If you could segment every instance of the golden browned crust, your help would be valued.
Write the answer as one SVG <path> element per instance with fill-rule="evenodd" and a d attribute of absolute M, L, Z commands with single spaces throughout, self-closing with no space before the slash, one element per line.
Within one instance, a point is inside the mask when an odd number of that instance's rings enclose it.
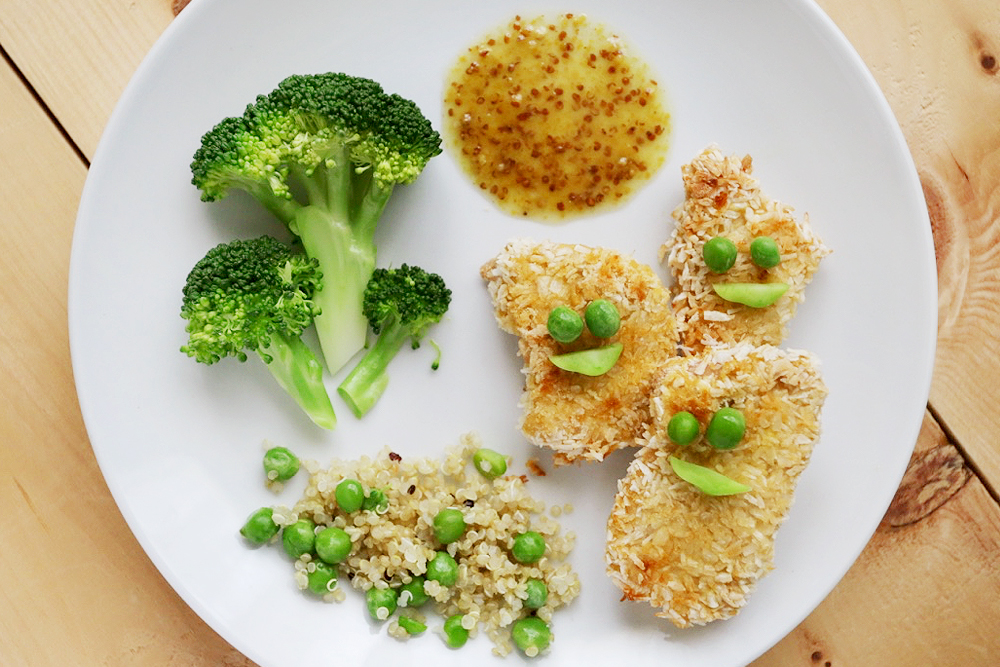
<path fill-rule="evenodd" d="M 673 278 L 674 308 L 682 347 L 695 353 L 712 344 L 745 341 L 761 344 L 779 345 L 787 336 L 787 323 L 804 297 L 803 291 L 829 250 L 811 230 L 807 214 L 797 220 L 791 207 L 764 196 L 752 174 L 752 158 L 724 155 L 717 147 L 711 146 L 682 168 L 686 199 L 672 213 L 677 223 L 671 236 L 661 249 Z M 714 282 L 786 282 L 790 288 L 773 306 L 757 309 L 725 301 L 711 289 Z M 739 252 L 735 266 L 724 274 L 713 274 L 705 264 L 700 253 L 705 242 L 719 234 L 734 241 Z M 765 235 L 775 238 L 783 260 L 773 269 L 761 269 L 750 261 L 749 245 L 754 238 Z"/>
<path fill-rule="evenodd" d="M 557 465 L 584 459 L 601 460 L 617 448 L 645 443 L 648 438 L 650 393 L 657 370 L 677 352 L 677 338 L 668 291 L 651 268 L 624 254 L 604 248 L 522 239 L 511 241 L 499 254 L 482 267 L 500 328 L 519 337 L 518 351 L 524 362 L 525 388 L 521 400 L 523 411 L 521 429 L 530 442 L 553 451 Z M 546 325 L 549 311 L 562 303 L 582 313 L 587 303 L 600 297 L 613 301 L 622 315 L 622 326 L 614 338 L 601 342 L 587 332 L 571 345 L 560 345 L 548 335 Z M 624 347 L 617 365 L 601 377 L 589 377 L 561 370 L 549 362 L 549 355 L 620 340 Z"/>
<path fill-rule="evenodd" d="M 744 344 L 714 348 L 701 355 L 669 360 L 651 402 L 653 436 L 650 445 L 640 450 L 621 481 L 607 528 L 607 561 L 609 577 L 623 590 L 623 599 L 647 601 L 680 628 L 730 617 L 742 607 L 760 578 L 772 568 L 774 535 L 791 506 L 796 482 L 808 461 L 820 431 L 820 411 L 827 392 L 814 359 L 809 353 Z M 682 448 L 676 448 L 665 434 L 670 417 L 682 409 L 693 413 L 704 427 L 710 416 L 722 406 L 732 406 L 743 412 L 747 425 L 745 438 L 735 450 L 716 451 L 701 438 Z M 667 459 L 671 455 L 711 468 L 752 488 L 744 494 L 712 497 L 676 477 Z"/>

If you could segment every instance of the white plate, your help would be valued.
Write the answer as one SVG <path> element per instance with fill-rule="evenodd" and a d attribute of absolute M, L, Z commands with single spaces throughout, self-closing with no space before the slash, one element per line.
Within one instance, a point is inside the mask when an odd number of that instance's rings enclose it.
<path fill-rule="evenodd" d="M 810 286 L 786 344 L 812 350 L 822 359 L 830 394 L 823 413 L 824 434 L 800 483 L 795 507 L 777 539 L 776 567 L 736 618 L 684 633 L 655 618 L 645 603 L 624 603 L 603 572 L 603 529 L 627 452 L 598 465 L 565 467 L 530 483 L 535 495 L 577 507 L 562 523 L 580 536 L 571 560 L 583 580 L 580 598 L 556 616 L 549 664 L 616 663 L 623 654 L 635 665 L 742 666 L 793 629 L 835 585 L 866 544 L 895 491 L 918 433 L 929 387 L 936 327 L 936 286 L 932 242 L 921 190 L 903 138 L 878 88 L 849 44 L 815 5 L 800 0 L 664 2 L 578 0 L 570 5 L 511 1 L 388 0 L 364 3 L 304 0 L 236 0 L 202 0 L 187 7 L 146 58 L 114 113 L 95 157 L 80 208 L 72 255 L 69 317 L 75 376 L 87 428 L 107 483 L 135 535 L 163 575 L 194 610 L 231 643 L 259 664 L 389 664 L 398 656 L 423 664 L 476 664 L 491 657 L 485 636 L 454 652 L 432 635 L 401 644 L 366 619 L 359 598 L 327 606 L 296 591 L 289 562 L 275 549 L 247 550 L 235 532 L 255 506 L 295 500 L 294 485 L 276 498 L 262 487 L 259 466 L 263 438 L 291 447 L 307 459 L 354 458 L 390 445 L 404 456 L 438 454 L 466 431 L 478 430 L 488 445 L 514 455 L 518 471 L 534 452 L 515 429 L 520 378 L 514 338 L 497 330 L 478 268 L 512 236 L 525 235 L 613 246 L 651 264 L 670 227 L 669 213 L 682 197 L 679 167 L 712 141 L 728 152 L 750 153 L 765 191 L 809 214 L 815 229 L 833 250 Z M 380 227 L 380 263 L 410 261 L 442 273 L 455 292 L 450 318 L 434 334 L 444 349 L 443 367 L 430 378 L 427 351 L 398 356 L 386 396 L 361 423 L 340 407 L 341 424 L 333 434 L 322 433 L 298 415 L 259 363 L 200 367 L 177 350 L 186 337 L 178 314 L 181 286 L 190 267 L 212 244 L 276 228 L 252 202 L 238 195 L 213 206 L 200 202 L 187 168 L 202 133 L 289 74 L 336 70 L 367 76 L 416 101 L 435 122 L 440 114 L 444 74 L 460 52 L 482 34 L 514 17 L 560 10 L 581 13 L 618 31 L 653 67 L 669 97 L 675 127 L 668 161 L 652 182 L 619 211 L 556 226 L 505 217 L 471 186 L 447 153 L 433 160 L 417 184 L 398 190 Z"/>

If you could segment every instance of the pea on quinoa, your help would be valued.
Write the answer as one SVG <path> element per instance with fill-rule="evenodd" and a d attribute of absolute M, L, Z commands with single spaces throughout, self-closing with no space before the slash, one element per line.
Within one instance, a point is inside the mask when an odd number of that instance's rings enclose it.
<path fill-rule="evenodd" d="M 311 476 L 301 498 L 291 507 L 262 508 L 249 517 L 241 532 L 252 545 L 265 544 L 280 535 L 283 548 L 293 560 L 296 585 L 329 602 L 344 601 L 349 587 L 364 594 L 366 614 L 374 623 L 385 623 L 390 635 L 399 640 L 417 639 L 431 626 L 447 646 L 458 649 L 482 633 L 494 643 L 494 654 L 505 655 L 516 649 L 529 657 L 547 649 L 553 637 L 549 628 L 555 611 L 577 598 L 580 580 L 566 560 L 576 540 L 572 533 L 563 533 L 557 521 L 544 513 L 545 504 L 529 496 L 521 475 L 507 475 L 507 458 L 482 446 L 475 434 L 468 434 L 440 460 L 424 458 L 405 459 L 389 452 L 355 461 L 334 461 L 325 469 L 308 460 L 301 463 Z"/>

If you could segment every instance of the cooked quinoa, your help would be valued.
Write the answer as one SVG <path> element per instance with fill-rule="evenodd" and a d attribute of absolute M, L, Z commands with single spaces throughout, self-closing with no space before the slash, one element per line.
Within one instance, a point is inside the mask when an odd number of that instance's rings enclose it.
<path fill-rule="evenodd" d="M 426 572 L 428 562 L 437 550 L 446 549 L 459 563 L 458 582 L 449 588 L 428 580 L 423 588 L 433 601 L 418 609 L 406 608 L 402 599 L 398 613 L 426 622 L 429 611 L 444 619 L 455 614 L 465 614 L 463 623 L 473 637 L 481 631 L 493 641 L 495 655 L 507 655 L 513 647 L 508 627 L 518 619 L 532 612 L 524 607 L 527 580 L 534 578 L 544 581 L 549 591 L 546 604 L 532 613 L 549 623 L 555 611 L 573 600 L 581 590 L 578 576 L 566 560 L 576 541 L 573 532 L 563 533 L 557 520 L 545 514 L 545 504 L 528 493 L 526 476 L 509 475 L 490 481 L 471 465 L 472 454 L 482 445 L 476 434 L 465 434 L 458 444 L 447 449 L 442 459 L 401 457 L 385 448 L 379 455 L 351 461 L 334 460 L 325 468 L 313 461 L 302 461 L 310 477 L 302 497 L 290 508 L 275 508 L 273 518 L 280 525 L 289 525 L 302 518 L 312 519 L 319 529 L 337 525 L 350 535 L 353 546 L 350 556 L 339 567 L 340 579 L 359 591 L 403 585 Z M 363 510 L 348 514 L 338 511 L 334 493 L 337 484 L 347 478 L 358 480 L 366 490 L 381 489 L 389 500 L 384 512 Z M 468 527 L 460 539 L 442 548 L 434 538 L 433 519 L 444 508 L 459 508 Z M 532 565 L 517 563 L 509 550 L 515 536 L 530 529 L 543 535 L 546 546 L 544 556 Z M 295 562 L 295 576 L 299 588 L 306 589 L 312 557 L 307 554 Z M 389 619 L 389 633 L 402 640 L 408 636 L 395 619 Z M 345 593 L 338 587 L 324 597 L 329 601 L 344 600 Z"/>
<path fill-rule="evenodd" d="M 778 345 L 787 337 L 787 324 L 804 298 L 803 291 L 829 250 L 811 229 L 808 215 L 796 216 L 793 208 L 764 194 L 752 172 L 751 156 L 724 155 L 717 146 L 710 146 L 682 168 L 686 199 L 672 212 L 676 223 L 670 238 L 660 249 L 673 279 L 673 304 L 681 344 L 686 350 L 696 353 L 713 344 L 745 342 Z M 790 287 L 774 305 L 760 309 L 727 302 L 713 291 L 712 284 L 717 282 L 784 282 Z M 706 265 L 701 254 L 705 242 L 716 236 L 722 236 L 734 241 L 738 251 L 735 265 L 724 274 L 714 274 Z M 751 262 L 749 248 L 752 239 L 768 235 L 778 243 L 782 262 L 771 269 L 762 269 Z"/>
<path fill-rule="evenodd" d="M 680 357 L 668 363 L 652 402 L 654 438 L 633 460 L 620 484 L 607 529 L 607 573 L 622 590 L 624 599 L 647 601 L 678 627 L 700 625 L 736 614 L 773 563 L 773 538 L 791 506 L 798 477 L 806 466 L 820 433 L 820 412 L 827 393 L 816 360 L 810 353 L 742 343 L 715 347 L 698 356 Z M 666 434 L 670 417 L 681 410 L 693 413 L 703 425 L 723 405 L 739 409 L 747 422 L 743 441 L 733 450 L 717 451 L 701 436 L 684 447 L 675 446 Z M 676 476 L 667 459 L 671 455 L 712 469 L 751 487 L 747 493 L 725 496 L 709 496 Z"/>
<path fill-rule="evenodd" d="M 519 401 L 523 411 L 520 427 L 530 443 L 554 451 L 553 462 L 560 465 L 580 460 L 602 460 L 615 449 L 643 444 L 648 438 L 649 394 L 660 365 L 677 354 L 677 335 L 668 291 L 652 268 L 621 252 L 605 248 L 520 238 L 511 241 L 480 269 L 494 306 L 498 327 L 518 336 L 518 352 L 524 363 L 525 388 Z M 588 302 L 604 298 L 615 304 L 621 316 L 621 327 L 612 339 L 597 339 L 587 330 L 572 344 L 559 344 L 548 334 L 547 321 L 551 309 L 564 304 L 582 314 Z M 593 347 L 619 341 L 624 347 L 616 365 L 605 374 L 594 378 L 558 369 L 548 358 L 554 354 Z"/>

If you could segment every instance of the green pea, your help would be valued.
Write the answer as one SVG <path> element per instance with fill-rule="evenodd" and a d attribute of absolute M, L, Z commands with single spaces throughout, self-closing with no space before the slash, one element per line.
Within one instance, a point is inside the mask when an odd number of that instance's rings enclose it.
<path fill-rule="evenodd" d="M 335 490 L 335 498 L 338 508 L 342 511 L 349 514 L 357 511 L 362 507 L 365 496 L 364 490 L 361 484 L 357 481 L 353 479 L 345 479 L 338 484 Z"/>
<path fill-rule="evenodd" d="M 599 338 L 608 338 L 617 333 L 620 327 L 621 320 L 619 311 L 613 303 L 606 299 L 598 299 L 589 303 L 585 310 L 584 316 L 587 327 L 592 334 Z"/>
<path fill-rule="evenodd" d="M 460 510 L 453 508 L 447 508 L 438 512 L 433 519 L 433 528 L 436 539 L 442 544 L 448 544 L 461 538 L 466 529 L 466 525 L 463 514 Z"/>
<path fill-rule="evenodd" d="M 544 554 L 546 547 L 544 539 L 537 531 L 527 531 L 518 535 L 514 538 L 511 551 L 514 559 L 523 564 L 531 564 L 537 562 Z"/>
<path fill-rule="evenodd" d="M 714 291 L 725 300 L 755 308 L 762 308 L 772 305 L 789 289 L 789 284 L 778 282 L 768 282 L 766 283 L 716 283 L 712 285 Z"/>
<path fill-rule="evenodd" d="M 419 607 L 425 604 L 430 600 L 430 596 L 424 591 L 425 578 L 421 576 L 415 576 L 407 583 L 400 586 L 398 599 L 400 606 L 415 608 Z"/>
<path fill-rule="evenodd" d="M 754 239 L 750 245 L 750 250 L 751 260 L 758 266 L 762 268 L 768 269 L 778 265 L 781 261 L 780 251 L 776 242 L 773 238 L 766 236 L 762 236 Z"/>
<path fill-rule="evenodd" d="M 379 514 L 384 514 L 388 508 L 388 498 L 385 492 L 380 489 L 372 489 L 365 497 L 362 504 L 362 509 L 369 511 L 373 511 Z"/>
<path fill-rule="evenodd" d="M 735 448 L 745 434 L 745 419 L 741 412 L 731 407 L 723 407 L 713 415 L 706 430 L 705 436 L 707 441 L 716 449 L 727 450 Z"/>
<path fill-rule="evenodd" d="M 454 585 L 458 579 L 458 566 L 457 562 L 451 555 L 444 551 L 437 551 L 427 565 L 427 570 L 425 575 L 427 580 L 435 581 L 446 587 Z"/>
<path fill-rule="evenodd" d="M 288 449 L 284 447 L 272 447 L 266 451 L 263 460 L 263 466 L 268 480 L 284 482 L 292 478 L 298 471 L 300 467 L 300 462 L 297 456 Z"/>
<path fill-rule="evenodd" d="M 370 616 L 375 620 L 384 621 L 396 611 L 397 607 L 397 593 L 396 589 L 390 588 L 381 588 L 371 587 L 366 593 L 366 603 Z"/>
<path fill-rule="evenodd" d="M 320 559 L 330 564 L 337 564 L 343 562 L 348 556 L 353 548 L 351 538 L 347 532 L 337 526 L 331 526 L 321 530 L 316 536 L 314 548 Z"/>
<path fill-rule="evenodd" d="M 278 525 L 273 521 L 273 510 L 269 507 L 262 507 L 251 514 L 248 518 L 239 532 L 246 539 L 250 542 L 256 545 L 261 545 L 267 543 L 277 534 L 280 529 Z"/>
<path fill-rule="evenodd" d="M 548 590 L 546 584 L 541 579 L 533 578 L 526 581 L 526 588 L 527 596 L 524 602 L 524 606 L 533 610 L 541 608 L 547 602 L 548 594 Z"/>
<path fill-rule="evenodd" d="M 561 343 L 570 343 L 577 339 L 582 333 L 584 326 L 584 322 L 580 315 L 573 309 L 565 305 L 560 305 L 550 311 L 547 321 L 548 332 L 553 339 Z"/>
<path fill-rule="evenodd" d="M 408 635 L 413 635 L 420 634 L 427 630 L 427 625 L 413 618 L 404 615 L 400 615 L 397 620 L 398 625 L 406 631 Z"/>
<path fill-rule="evenodd" d="M 735 263 L 737 255 L 737 249 L 735 243 L 727 238 L 721 237 L 713 237 L 703 245 L 702 253 L 704 261 L 710 270 L 715 273 L 724 273 L 730 269 Z"/>
<path fill-rule="evenodd" d="M 621 354 L 623 346 L 619 341 L 610 345 L 560 354 L 550 356 L 550 361 L 559 368 L 572 372 L 594 377 L 602 375 L 607 372 L 615 365 Z"/>
<path fill-rule="evenodd" d="M 336 586 L 337 582 L 337 571 L 335 567 L 322 561 L 313 561 L 314 570 L 307 575 L 308 583 L 308 589 L 312 592 L 321 596 L 333 590 Z"/>
<path fill-rule="evenodd" d="M 715 470 L 670 456 L 669 461 L 674 472 L 682 479 L 693 485 L 704 493 L 714 496 L 722 496 L 743 493 L 749 491 L 750 487 L 719 473 Z"/>
<path fill-rule="evenodd" d="M 670 440 L 679 445 L 686 445 L 693 441 L 698 435 L 700 430 L 700 426 L 696 417 L 688 411 L 681 411 L 673 415 L 669 421 L 667 427 L 667 433 Z"/>
<path fill-rule="evenodd" d="M 443 626 L 445 641 L 448 646 L 454 648 L 460 648 L 468 641 L 469 635 L 469 630 L 462 625 L 463 618 L 463 614 L 455 614 L 446 619 Z"/>
<path fill-rule="evenodd" d="M 528 656 L 536 656 L 547 648 L 551 642 L 552 636 L 549 626 L 541 619 L 536 616 L 527 616 L 514 622 L 511 628 L 511 637 L 517 647 Z"/>
<path fill-rule="evenodd" d="M 312 552 L 315 544 L 315 524 L 311 521 L 307 519 L 301 519 L 290 525 L 285 526 L 282 532 L 282 541 L 284 549 L 289 556 L 296 559 L 305 554 Z"/>
<path fill-rule="evenodd" d="M 485 477 L 491 480 L 504 475 L 507 469 L 507 462 L 504 456 L 493 450 L 485 448 L 479 448 L 473 455 L 473 466 Z"/>

